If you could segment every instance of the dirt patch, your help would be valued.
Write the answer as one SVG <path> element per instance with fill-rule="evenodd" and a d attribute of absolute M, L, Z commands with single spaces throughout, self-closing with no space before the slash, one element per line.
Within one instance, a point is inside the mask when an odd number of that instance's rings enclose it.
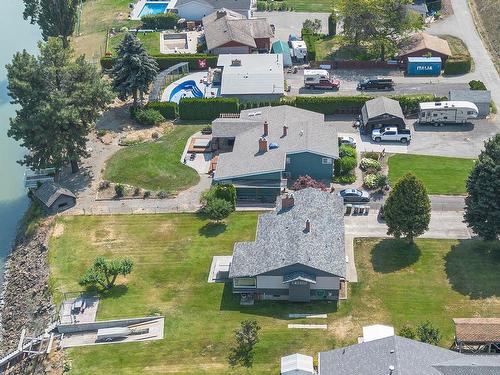
<path fill-rule="evenodd" d="M 103 244 L 116 241 L 117 237 L 115 232 L 111 229 L 112 225 L 110 225 L 105 228 L 102 227 L 98 229 L 91 233 L 90 238 L 91 238 L 91 242 L 96 245 Z"/>
<path fill-rule="evenodd" d="M 52 236 L 55 238 L 57 238 L 61 237 L 64 232 L 64 224 L 62 223 L 56 223 L 53 230 Z"/>
<path fill-rule="evenodd" d="M 329 322 L 328 326 L 328 330 L 334 334 L 336 338 L 343 341 L 349 339 L 357 334 L 359 330 L 359 325 L 353 322 L 353 317 L 351 315 L 336 319 L 332 322 Z"/>
<path fill-rule="evenodd" d="M 119 143 L 121 145 L 131 145 L 141 143 L 148 141 L 153 141 L 157 139 L 167 132 L 173 125 L 170 123 L 166 122 L 161 125 L 149 128 L 141 129 L 135 129 L 127 132 L 120 138 Z"/>

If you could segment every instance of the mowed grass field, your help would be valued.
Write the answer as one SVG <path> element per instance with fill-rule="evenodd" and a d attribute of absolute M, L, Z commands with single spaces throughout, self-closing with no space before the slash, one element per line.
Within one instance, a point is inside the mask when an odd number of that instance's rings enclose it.
<path fill-rule="evenodd" d="M 443 332 L 442 346 L 449 347 L 453 337 L 452 317 L 500 316 L 500 244 L 474 241 L 417 240 L 413 247 L 402 241 L 374 239 L 357 240 L 355 245 L 356 259 L 360 282 L 349 286 L 349 299 L 338 304 L 322 302 L 295 304 L 280 302 L 260 302 L 253 306 L 240 306 L 229 285 L 206 283 L 212 255 L 231 255 L 234 242 L 254 239 L 258 214 L 253 212 L 231 214 L 224 225 L 214 225 L 193 214 L 90 216 L 59 217 L 49 248 L 49 260 L 51 268 L 51 289 L 57 302 L 64 292 L 81 290 L 77 281 L 96 256 L 133 258 L 134 270 L 126 279 L 120 278 L 112 291 L 101 296 L 97 319 L 123 318 L 161 313 L 165 315 L 165 339 L 146 343 L 130 343 L 74 348 L 66 352 L 72 364 L 71 374 L 243 374 L 278 374 L 281 355 L 297 352 L 316 356 L 317 352 L 355 343 L 363 325 L 378 323 L 392 324 L 398 329 L 405 324 L 415 325 L 428 319 Z M 260 342 L 256 345 L 254 364 L 251 369 L 236 367 L 232 369 L 227 365 L 227 356 L 233 341 L 233 331 L 244 319 L 256 319 L 261 327 Z M 328 323 L 328 330 L 291 330 L 286 327 L 292 321 L 285 318 L 292 312 L 328 313 L 328 320 L 293 320 L 294 323 Z"/>
<path fill-rule="evenodd" d="M 388 161 L 389 169 L 389 179 L 392 186 L 406 173 L 411 172 L 417 176 L 423 183 L 426 187 L 429 194 L 455 195 L 462 195 L 466 193 L 466 181 L 471 170 L 474 165 L 474 160 L 470 159 L 420 155 L 398 154 L 390 157 Z"/>
<path fill-rule="evenodd" d="M 157 141 L 153 142 L 148 142 L 126 147 L 113 154 L 107 162 L 104 174 L 105 179 L 113 182 L 126 184 L 156 191 L 160 190 L 171 193 L 186 189 L 198 183 L 200 177 L 195 170 L 183 164 L 180 159 L 186 143 L 190 136 L 202 129 L 203 125 L 177 125 Z"/>
<path fill-rule="evenodd" d="M 151 32 L 149 33 L 138 33 L 137 35 L 138 39 L 142 42 L 147 51 L 151 55 L 160 55 L 160 32 Z M 110 52 L 114 55 L 116 55 L 116 49 L 122 41 L 125 34 L 123 33 L 119 33 L 114 36 L 109 38 L 108 43 L 107 51 L 105 52 Z"/>
<path fill-rule="evenodd" d="M 292 7 L 294 11 L 301 12 L 311 12 L 332 13 L 332 2 L 329 0 L 315 0 L 311 1 L 303 0 L 285 0 L 288 5 Z"/>

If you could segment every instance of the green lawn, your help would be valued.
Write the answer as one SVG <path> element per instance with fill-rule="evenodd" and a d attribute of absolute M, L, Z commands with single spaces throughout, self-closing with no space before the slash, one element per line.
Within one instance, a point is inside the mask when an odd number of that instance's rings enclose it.
<path fill-rule="evenodd" d="M 199 180 L 199 175 L 195 170 L 181 163 L 180 159 L 188 138 L 203 127 L 202 125 L 176 125 L 174 129 L 155 142 L 149 142 L 126 147 L 114 154 L 106 163 L 104 178 L 112 182 L 122 183 L 156 191 L 162 190 L 169 193 L 180 191 L 196 184 Z"/>
<path fill-rule="evenodd" d="M 61 293 L 80 289 L 77 283 L 79 277 L 96 256 L 134 258 L 134 271 L 126 280 L 119 278 L 117 287 L 110 293 L 103 295 L 99 306 L 98 319 L 119 318 L 146 315 L 157 312 L 165 314 L 165 339 L 160 341 L 76 348 L 67 351 L 73 367 L 71 374 L 227 374 L 274 374 L 278 373 L 280 356 L 295 352 L 315 355 L 319 351 L 354 343 L 363 325 L 374 323 L 391 324 L 398 328 L 405 324 L 415 325 L 428 318 L 445 334 L 440 345 L 448 347 L 453 339 L 451 317 L 500 316 L 500 244 L 475 241 L 416 240 L 416 247 L 409 247 L 404 241 L 369 239 L 356 242 L 356 259 L 360 282 L 350 286 L 349 300 L 339 304 L 320 302 L 297 305 L 279 302 L 261 302 L 253 306 L 240 306 L 227 285 L 206 283 L 212 255 L 230 255 L 235 241 L 253 240 L 255 234 L 257 214 L 253 212 L 233 213 L 223 225 L 213 225 L 193 214 L 92 216 L 65 216 L 57 219 L 57 236 L 50 240 L 51 289 L 57 301 L 61 300 Z M 232 338 L 232 332 L 243 319 L 256 319 L 262 327 L 252 369 L 228 368 L 226 360 Z M 289 312 L 328 312 L 328 331 L 289 330 L 286 325 L 291 322 L 285 318 Z M 326 323 L 321 320 L 306 323 Z"/>
<path fill-rule="evenodd" d="M 150 33 L 138 33 L 137 36 L 139 38 L 150 55 L 160 55 L 160 32 L 152 32 Z M 116 48 L 120 43 L 123 39 L 125 33 L 120 33 L 108 39 L 108 46 L 107 51 L 116 54 Z"/>
<path fill-rule="evenodd" d="M 329 0 L 316 0 L 312 1 L 302 0 L 281 0 L 277 3 L 273 3 L 272 1 L 267 0 L 269 6 L 277 5 L 281 5 L 282 3 L 286 3 L 287 9 L 291 9 L 298 12 L 316 12 L 331 13 L 332 9 L 332 2 Z M 270 9 L 277 9 L 275 8 L 267 8 Z M 258 0 L 261 1 L 266 1 L 264 0 Z"/>
<path fill-rule="evenodd" d="M 414 173 L 425 185 L 429 194 L 458 195 L 462 195 L 466 193 L 466 180 L 474 164 L 474 159 L 453 158 L 447 157 L 403 154 L 398 154 L 390 157 L 388 161 L 389 169 L 389 179 L 392 185 L 396 183 L 398 179 L 408 172 Z"/>

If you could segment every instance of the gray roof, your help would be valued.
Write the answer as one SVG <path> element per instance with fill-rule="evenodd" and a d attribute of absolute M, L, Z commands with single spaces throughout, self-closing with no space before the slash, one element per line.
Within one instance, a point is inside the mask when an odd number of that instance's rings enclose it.
<path fill-rule="evenodd" d="M 272 213 L 263 214 L 259 216 L 255 242 L 235 242 L 229 277 L 251 277 L 288 266 L 299 264 L 344 278 L 346 273 L 344 235 L 344 209 L 342 199 L 335 194 L 311 188 L 293 192 L 295 202 L 293 208 L 281 210 L 281 199 L 278 197 L 276 210 Z M 305 233 L 305 226 L 306 220 L 310 220 L 310 231 Z"/>
<path fill-rule="evenodd" d="M 55 183 L 50 181 L 48 181 L 43 184 L 34 192 L 34 196 L 39 200 L 46 206 L 50 208 L 55 201 L 62 195 L 65 195 L 70 197 L 77 198 L 70 190 L 66 189 Z"/>
<path fill-rule="evenodd" d="M 270 38 L 273 36 L 271 28 L 266 18 L 258 18 L 246 19 L 241 14 L 224 9 L 221 9 L 203 18 L 202 22 L 204 27 L 206 43 L 209 50 L 222 46 L 230 42 L 236 42 L 240 44 L 255 48 L 256 46 L 255 39 L 260 38 Z"/>
<path fill-rule="evenodd" d="M 455 101 L 469 101 L 475 103 L 491 103 L 491 92 L 488 90 L 449 90 L 449 99 Z"/>
<path fill-rule="evenodd" d="M 387 114 L 404 119 L 404 116 L 400 105 L 398 101 L 385 97 L 381 96 L 371 100 L 367 101 L 362 108 L 362 114 L 364 122 L 368 121 L 368 120 L 382 115 Z"/>
<path fill-rule="evenodd" d="M 220 91 L 221 95 L 255 95 L 270 94 L 280 96 L 284 94 L 284 85 L 283 54 L 221 54 L 218 59 L 217 66 L 222 68 L 222 78 Z"/>
<path fill-rule="evenodd" d="M 444 375 L 500 375 L 500 355 L 496 354 L 490 355 L 464 355 L 459 358 L 444 362 L 434 366 L 432 366 Z"/>
<path fill-rule="evenodd" d="M 278 106 L 276 107 L 265 107 L 242 111 L 239 119 L 217 119 L 212 124 L 213 137 L 236 137 L 232 152 L 220 154 L 214 177 L 214 181 L 280 171 L 285 170 L 285 159 L 287 154 L 307 151 L 327 157 L 338 158 L 338 144 L 337 133 L 334 127 L 325 123 L 324 115 L 290 106 Z M 269 126 L 268 143 L 277 143 L 279 147 L 263 153 L 258 153 L 258 142 L 263 133 L 263 124 L 266 120 Z M 283 136 L 283 125 L 288 126 L 287 136 Z"/>
<path fill-rule="evenodd" d="M 395 366 L 392 375 L 443 375 L 432 366 L 442 362 L 460 358 L 462 354 L 442 348 L 397 336 L 392 336 L 385 338 L 319 353 L 320 375 L 349 375 L 372 374 L 389 375 L 389 366 Z"/>
<path fill-rule="evenodd" d="M 175 9 L 186 5 L 192 2 L 196 3 L 207 4 L 215 9 L 219 9 L 224 8 L 239 12 L 244 14 L 248 12 L 251 8 L 252 4 L 252 0 L 178 0 L 175 5 Z"/>

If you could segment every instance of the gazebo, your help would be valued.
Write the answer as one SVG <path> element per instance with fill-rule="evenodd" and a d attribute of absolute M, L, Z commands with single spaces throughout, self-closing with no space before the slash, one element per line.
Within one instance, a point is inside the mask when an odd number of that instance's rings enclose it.
<path fill-rule="evenodd" d="M 496 351 L 500 351 L 500 318 L 455 318 L 453 319 L 455 326 L 455 335 L 454 348 L 460 352 L 466 351 L 467 352 L 477 353 L 482 352 L 491 353 Z"/>

